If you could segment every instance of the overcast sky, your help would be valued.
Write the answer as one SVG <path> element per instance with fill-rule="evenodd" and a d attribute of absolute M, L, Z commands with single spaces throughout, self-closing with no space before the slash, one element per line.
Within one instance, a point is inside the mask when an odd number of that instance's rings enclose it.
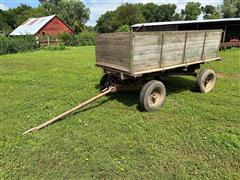
<path fill-rule="evenodd" d="M 188 1 L 200 2 L 203 5 L 210 4 L 216 6 L 223 3 L 223 0 L 170 0 L 121 0 L 82 0 L 86 6 L 90 8 L 90 19 L 87 23 L 87 25 L 95 25 L 97 20 L 101 14 L 105 13 L 106 11 L 113 10 L 120 5 L 127 2 L 130 3 L 140 3 L 138 2 L 145 3 L 152 2 L 158 4 L 171 3 L 175 3 L 177 6 L 177 10 L 179 13 L 182 8 L 183 10 L 185 6 Z M 27 4 L 33 7 L 37 7 L 39 5 L 39 1 L 37 0 L 0 0 L 0 9 L 2 9 L 7 10 L 5 9 L 16 7 L 22 3 L 23 4 Z"/>

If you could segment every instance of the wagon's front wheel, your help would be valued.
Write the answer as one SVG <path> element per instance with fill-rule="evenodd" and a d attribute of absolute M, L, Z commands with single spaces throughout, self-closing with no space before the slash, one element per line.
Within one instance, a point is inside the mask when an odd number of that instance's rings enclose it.
<path fill-rule="evenodd" d="M 141 88 L 140 97 L 140 104 L 143 109 L 149 112 L 154 111 L 155 111 L 160 107 L 162 106 L 165 100 L 166 94 L 166 90 L 164 85 L 162 82 L 155 80 L 153 80 L 144 85 L 142 89 Z"/>
<path fill-rule="evenodd" d="M 216 74 L 213 70 L 209 69 L 205 69 L 201 71 L 197 76 L 196 80 L 196 84 L 197 90 L 203 93 L 205 93 L 210 92 L 213 88 L 215 84 L 216 80 Z"/>
<path fill-rule="evenodd" d="M 111 86 L 118 85 L 116 84 L 121 84 L 122 82 L 121 80 L 117 78 L 110 74 L 105 74 L 101 77 L 99 87 L 100 91 L 101 91 Z"/>

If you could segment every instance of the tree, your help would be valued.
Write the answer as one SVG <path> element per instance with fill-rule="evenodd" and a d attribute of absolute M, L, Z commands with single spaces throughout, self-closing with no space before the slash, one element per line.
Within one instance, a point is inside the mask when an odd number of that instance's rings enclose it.
<path fill-rule="evenodd" d="M 145 22 L 145 19 L 142 13 L 141 9 L 138 4 L 133 4 L 125 3 L 117 8 L 116 13 L 116 18 L 120 25 L 125 24 L 130 26 L 137 23 L 141 23 Z"/>
<path fill-rule="evenodd" d="M 240 0 L 224 0 L 224 2 L 222 6 L 222 11 L 224 18 L 239 17 L 240 17 Z"/>
<path fill-rule="evenodd" d="M 7 34 L 11 32 L 12 28 L 12 25 L 13 27 L 15 20 L 14 22 L 14 17 L 7 11 L 6 11 L 0 9 L 0 31 L 5 34 Z"/>
<path fill-rule="evenodd" d="M 198 2 L 188 2 L 184 10 L 182 10 L 181 14 L 182 14 L 185 20 L 196 20 L 201 13 L 201 4 Z"/>
<path fill-rule="evenodd" d="M 203 13 L 203 18 L 206 19 L 217 19 L 221 17 L 221 13 L 220 13 L 219 9 L 211 5 L 206 5 L 205 7 L 203 6 L 202 5 L 201 9 Z"/>
<path fill-rule="evenodd" d="M 154 22 L 158 21 L 158 16 L 157 18 L 158 10 L 158 5 L 153 3 L 148 3 L 146 4 L 139 4 L 140 7 L 143 15 L 145 19 L 146 22 Z"/>
<path fill-rule="evenodd" d="M 85 7 L 84 3 L 78 0 L 40 0 L 40 1 L 45 9 L 47 10 L 49 14 L 55 14 L 59 16 L 62 19 L 70 26 L 71 26 L 73 30 L 77 33 L 78 33 L 84 30 L 84 25 L 87 21 L 89 18 L 90 11 L 89 8 Z"/>
<path fill-rule="evenodd" d="M 116 19 L 116 12 L 112 11 L 107 11 L 107 12 L 101 15 L 97 21 L 96 27 L 95 27 L 97 32 L 103 33 L 114 32 L 119 26 L 119 24 Z"/>
<path fill-rule="evenodd" d="M 170 21 L 174 20 L 175 11 L 176 9 L 176 5 L 174 4 L 163 4 L 159 6 L 158 11 L 158 17 L 157 21 L 161 22 L 162 21 Z"/>
<path fill-rule="evenodd" d="M 130 32 L 131 30 L 130 26 L 128 25 L 120 25 L 122 26 L 118 27 L 117 32 Z"/>
<path fill-rule="evenodd" d="M 120 6 L 114 11 L 109 11 L 100 16 L 100 17 L 97 21 L 96 30 L 101 33 L 114 32 L 122 25 L 126 25 L 131 26 L 132 24 L 144 22 L 145 20 L 140 7 L 139 4 L 129 4 L 127 3 Z"/>

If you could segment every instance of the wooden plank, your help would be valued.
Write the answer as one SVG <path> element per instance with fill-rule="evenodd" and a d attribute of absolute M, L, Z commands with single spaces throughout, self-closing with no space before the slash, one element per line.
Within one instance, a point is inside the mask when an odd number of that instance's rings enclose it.
<path fill-rule="evenodd" d="M 163 67 L 171 66 L 179 64 L 183 63 L 182 62 L 183 52 L 185 40 L 185 32 L 176 32 L 174 33 L 164 32 L 164 36 L 163 53 Z"/>
<path fill-rule="evenodd" d="M 96 37 L 96 61 L 97 65 L 107 66 L 115 69 L 124 70 L 124 71 L 129 70 L 130 56 L 130 37 L 131 33 L 109 33 L 107 34 L 101 34 Z"/>
<path fill-rule="evenodd" d="M 194 32 L 189 33 L 188 31 L 188 36 L 186 44 L 186 49 L 185 56 L 186 62 L 190 62 L 197 61 L 201 60 L 201 57 L 203 45 L 205 32 Z"/>

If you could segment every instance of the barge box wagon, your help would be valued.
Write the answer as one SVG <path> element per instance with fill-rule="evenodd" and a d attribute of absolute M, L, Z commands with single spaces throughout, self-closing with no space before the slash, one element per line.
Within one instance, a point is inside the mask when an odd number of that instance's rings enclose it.
<path fill-rule="evenodd" d="M 140 32 L 118 33 L 109 33 L 96 35 L 96 65 L 101 67 L 105 70 L 107 70 L 119 72 L 124 75 L 136 77 L 142 76 L 143 74 L 157 72 L 182 67 L 186 67 L 190 65 L 199 64 L 210 61 L 219 60 L 218 52 L 220 45 L 222 34 L 222 30 L 203 30 L 199 31 L 175 31 L 153 32 Z"/>

